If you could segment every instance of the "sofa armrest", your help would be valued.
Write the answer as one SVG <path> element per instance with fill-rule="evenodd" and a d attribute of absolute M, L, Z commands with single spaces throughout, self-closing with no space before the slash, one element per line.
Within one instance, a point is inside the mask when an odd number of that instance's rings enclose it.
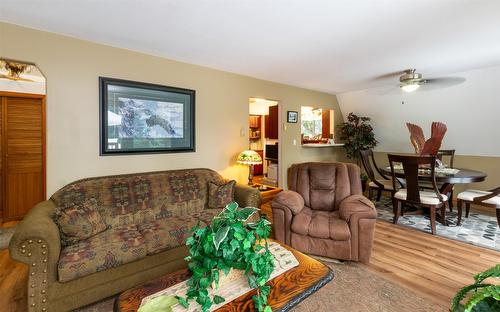
<path fill-rule="evenodd" d="M 298 193 L 290 190 L 284 190 L 276 195 L 273 199 L 272 206 L 279 206 L 283 208 L 287 208 L 295 215 L 301 212 L 304 207 L 304 200 L 302 196 Z"/>
<path fill-rule="evenodd" d="M 358 195 L 352 195 L 344 199 L 340 202 L 339 211 L 341 218 L 347 222 L 355 215 L 359 220 L 360 218 L 367 219 L 376 219 L 377 213 L 374 205 L 369 199 L 362 195 L 356 194 Z"/>
<path fill-rule="evenodd" d="M 58 227 L 52 219 L 51 215 L 55 208 L 55 204 L 49 200 L 40 203 L 33 207 L 18 225 L 9 245 L 9 249 L 10 255 L 13 259 L 27 264 L 29 268 L 28 293 L 28 307 L 29 311 L 44 311 L 49 305 L 48 294 L 52 284 L 57 282 L 58 270 L 58 264 L 61 248 L 60 236 Z"/>
<path fill-rule="evenodd" d="M 235 192 L 234 196 L 236 201 L 240 207 L 251 207 L 260 208 L 261 202 L 262 200 L 260 192 L 258 189 L 243 185 L 237 184 L 235 187 Z"/>

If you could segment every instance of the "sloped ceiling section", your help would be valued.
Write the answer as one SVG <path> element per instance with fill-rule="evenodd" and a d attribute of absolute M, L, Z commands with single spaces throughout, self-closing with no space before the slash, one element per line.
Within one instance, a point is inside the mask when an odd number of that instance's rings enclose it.
<path fill-rule="evenodd" d="M 420 125 L 424 130 L 427 139 L 430 135 L 431 121 L 441 121 L 447 125 L 448 130 L 443 142 L 442 148 L 455 149 L 457 154 L 462 155 L 489 156 L 500 156 L 500 66 L 457 73 L 449 76 L 466 78 L 464 83 L 444 88 L 422 88 L 412 93 L 403 93 L 404 104 L 402 104 L 402 94 L 396 84 L 386 86 L 339 94 L 338 98 L 341 109 L 345 116 L 350 112 L 371 117 L 377 139 L 380 143 L 375 150 L 389 152 L 413 152 L 405 122 L 410 122 Z"/>

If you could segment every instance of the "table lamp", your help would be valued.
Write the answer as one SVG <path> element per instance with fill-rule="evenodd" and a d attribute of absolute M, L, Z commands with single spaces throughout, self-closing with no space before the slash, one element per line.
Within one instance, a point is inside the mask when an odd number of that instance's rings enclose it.
<path fill-rule="evenodd" d="M 261 164 L 262 164 L 262 159 L 258 153 L 252 150 L 245 150 L 238 155 L 237 159 L 237 163 L 250 166 L 249 167 L 248 185 L 253 185 L 252 178 L 253 180 L 254 166 L 254 165 Z"/>

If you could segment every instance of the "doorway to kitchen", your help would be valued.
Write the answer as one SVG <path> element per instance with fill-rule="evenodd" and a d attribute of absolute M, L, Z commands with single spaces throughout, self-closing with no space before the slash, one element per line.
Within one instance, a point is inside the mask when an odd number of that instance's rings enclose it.
<path fill-rule="evenodd" d="M 258 165 L 254 165 L 253 180 L 254 184 L 265 187 L 279 186 L 279 137 L 280 133 L 279 128 L 279 101 L 253 97 L 249 99 L 249 149 L 258 153 L 262 159 L 262 164 Z"/>

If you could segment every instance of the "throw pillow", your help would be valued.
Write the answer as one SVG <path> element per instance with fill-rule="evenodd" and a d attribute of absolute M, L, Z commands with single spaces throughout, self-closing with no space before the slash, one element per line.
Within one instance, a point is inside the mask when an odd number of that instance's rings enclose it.
<path fill-rule="evenodd" d="M 66 207 L 57 207 L 54 213 L 54 222 L 58 225 L 61 237 L 61 242 L 63 246 L 71 245 L 91 237 L 106 230 L 107 226 L 104 220 L 98 210 L 98 206 L 97 202 L 93 197 L 80 204 L 77 204 Z"/>
<path fill-rule="evenodd" d="M 234 201 L 234 196 L 236 181 L 232 180 L 228 182 L 220 185 L 209 181 L 209 197 L 208 204 L 209 208 L 216 208 L 218 209 L 223 208 L 230 203 Z"/>

